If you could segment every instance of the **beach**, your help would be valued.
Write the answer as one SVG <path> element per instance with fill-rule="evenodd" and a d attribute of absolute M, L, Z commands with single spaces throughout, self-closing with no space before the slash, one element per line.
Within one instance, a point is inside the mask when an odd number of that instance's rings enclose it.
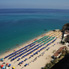
<path fill-rule="evenodd" d="M 41 69 L 43 67 L 52 60 L 51 56 L 55 53 L 53 52 L 56 52 L 59 48 L 63 46 L 63 45 L 60 44 L 61 38 L 62 33 L 61 32 L 60 30 L 55 30 L 57 31 L 50 31 L 35 38 L 30 41 L 29 41 L 26 43 L 20 46 L 19 46 L 16 48 L 12 50 L 1 55 L 0 58 L 3 58 L 8 55 L 14 52 L 15 51 L 16 51 L 32 43 L 36 43 L 35 44 L 32 48 L 32 50 L 33 50 L 35 50 L 23 58 L 18 61 L 17 60 L 17 59 L 22 57 L 24 55 L 22 55 L 14 60 L 12 62 L 11 59 L 13 58 L 9 59 L 8 60 L 9 57 L 5 59 L 4 60 L 5 63 L 7 63 L 11 64 L 11 67 L 8 68 L 12 68 L 14 65 L 15 69 Z M 41 39 L 46 39 L 48 42 L 46 44 L 42 43 L 44 45 L 40 46 L 42 44 L 40 43 L 42 42 L 35 42 L 40 39 L 43 40 Z M 19 65 L 18 66 L 19 62 L 23 61 L 23 63 Z M 38 53 L 34 54 L 36 55 L 33 55 L 34 53 L 37 52 L 38 51 Z M 0 62 L 0 66 L 2 63 L 4 62 Z M 35 48 L 39 47 L 40 48 L 36 49 Z M 33 56 L 31 57 L 30 57 L 32 54 Z M 39 46 L 35 47 L 37 45 Z M 16 57 L 18 55 L 17 53 Z M 37 44 L 41 44 L 39 45 Z M 29 53 L 28 51 L 27 53 Z M 33 48 L 34 47 L 34 49 Z"/>

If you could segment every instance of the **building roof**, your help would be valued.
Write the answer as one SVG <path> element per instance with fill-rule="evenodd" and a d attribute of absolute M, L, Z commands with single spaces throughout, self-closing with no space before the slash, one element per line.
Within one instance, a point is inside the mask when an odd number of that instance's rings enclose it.
<path fill-rule="evenodd" d="M 61 53 L 64 48 L 66 48 L 66 46 L 62 47 L 60 47 L 54 54 L 55 58 L 56 57 Z"/>

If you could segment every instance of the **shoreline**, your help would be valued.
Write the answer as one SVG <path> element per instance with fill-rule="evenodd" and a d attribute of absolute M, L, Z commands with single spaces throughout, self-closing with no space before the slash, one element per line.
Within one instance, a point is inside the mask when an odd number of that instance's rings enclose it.
<path fill-rule="evenodd" d="M 13 56 L 13 58 L 21 54 L 23 55 L 20 56 L 16 58 L 16 59 L 12 61 L 12 57 L 11 59 L 7 59 L 10 57 L 4 59 L 4 61 L 0 63 L 0 65 L 4 63 L 3 62 L 11 64 L 11 68 L 10 66 L 11 69 L 14 65 L 15 67 L 15 69 L 41 69 L 41 67 L 43 67 L 52 60 L 51 56 L 53 55 L 53 51 L 57 51 L 59 48 L 63 46 L 63 45 L 60 44 L 61 38 L 61 31 L 58 30 L 60 29 L 55 29 L 56 31 L 51 30 L 35 38 L 31 40 L 30 40 L 24 44 L 20 45 L 20 46 L 16 48 L 15 47 L 16 51 L 26 46 L 27 45 L 28 45 L 36 41 L 40 39 L 43 39 L 41 41 L 44 43 L 38 42 L 36 42 L 34 46 L 33 46 L 31 50 L 31 48 L 27 49 L 30 51 L 28 52 L 24 53 L 26 54 L 22 54 L 24 51 L 21 51 L 23 52 L 16 54 L 18 55 Z M 2 54 L 0 58 L 5 58 L 3 57 L 10 55 L 8 54 L 14 53 L 14 49 L 10 50 L 10 51 L 3 54 Z M 33 49 L 34 51 L 33 52 L 22 58 L 22 56 L 23 56 L 32 51 Z M 24 61 L 23 63 L 19 65 L 18 64 L 22 61 Z M 26 67 L 25 68 L 25 64 L 30 64 Z M 36 55 L 33 54 L 36 52 L 39 51 Z M 17 62 L 18 58 L 20 58 L 19 62 L 18 60 Z M 34 56 L 30 58 L 31 55 L 32 55 Z M 27 61 L 26 61 L 23 60 L 27 59 Z M 35 48 L 40 47 L 37 49 Z M 43 49 L 43 50 L 40 49 L 44 48 Z M 38 65 L 35 64 L 38 63 Z M 37 40 L 35 40 L 36 38 Z M 45 38 L 46 37 L 48 38 Z M 51 39 L 53 40 L 50 40 Z M 45 43 L 47 44 L 44 44 Z M 37 50 L 34 50 L 35 49 Z"/>
<path fill-rule="evenodd" d="M 41 37 L 41 36 L 46 34 L 52 31 L 53 30 L 49 30 L 45 32 L 29 40 L 25 42 L 18 45 L 19 46 L 15 46 L 11 49 L 10 47 L 10 50 L 6 50 L 6 51 L 0 54 L 0 56 L 1 56 L 8 52 L 9 52 L 15 49 L 21 48 L 29 44 L 34 41 L 34 39 Z M 0 58 L 1 58 L 2 57 L 0 57 Z"/>

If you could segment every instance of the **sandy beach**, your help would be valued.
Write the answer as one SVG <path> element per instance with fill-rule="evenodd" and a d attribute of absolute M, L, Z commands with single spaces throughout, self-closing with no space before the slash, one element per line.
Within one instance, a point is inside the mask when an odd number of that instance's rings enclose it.
<path fill-rule="evenodd" d="M 3 58 L 8 55 L 14 52 L 15 49 L 16 51 L 20 49 L 21 48 L 22 48 L 34 42 L 36 38 L 38 40 L 44 37 L 44 36 L 48 36 L 49 37 L 47 38 L 48 40 L 46 41 L 50 40 L 48 38 L 50 37 L 55 37 L 47 43 L 41 47 L 40 47 L 36 50 L 34 51 L 30 54 L 23 58 L 18 61 L 17 60 L 17 59 L 22 57 L 24 55 L 22 55 L 14 60 L 15 61 L 9 61 L 12 60 L 7 58 L 5 59 L 3 60 L 5 61 L 1 62 L 0 61 L 0 66 L 3 62 L 8 63 L 11 64 L 11 67 L 8 67 L 11 69 L 14 65 L 15 69 L 41 69 L 41 67 L 43 67 L 52 60 L 51 56 L 53 55 L 55 51 L 57 51 L 60 47 L 64 46 L 60 44 L 61 38 L 62 33 L 58 30 L 54 31 L 50 31 L 33 39 L 34 40 L 29 41 L 26 43 L 20 46 L 19 46 L 16 48 L 12 50 L 1 55 L 0 54 L 0 58 Z M 32 53 L 36 53 L 35 52 L 40 50 L 42 48 L 44 47 L 45 47 L 45 48 L 32 57 L 29 57 L 34 54 Z M 24 61 L 22 64 L 18 65 L 19 62 L 23 61 Z M 35 45 L 39 44 L 37 41 Z M 24 60 L 27 58 L 27 59 L 25 62 Z M 56 40 L 53 42 L 51 41 Z M 46 47 L 44 46 L 49 45 Z M 47 44 L 51 43 L 50 44 L 50 45 Z M 36 48 L 35 46 L 34 50 Z M 42 44 L 43 44 L 43 43 L 42 42 Z M 32 48 L 32 50 L 33 50 L 33 49 Z M 5 65 L 5 64 L 4 63 L 4 65 Z"/>
<path fill-rule="evenodd" d="M 21 45 L 11 50 L 7 50 L 7 52 L 6 52 L 2 54 L 1 54 L 0 58 L 2 58 L 11 53 L 15 51 L 13 50 L 20 50 L 18 49 L 22 48 L 27 45 L 33 42 L 34 42 L 35 39 L 39 39 L 46 35 L 47 35 L 53 31 L 49 31 L 51 32 L 48 32 L 37 37 Z"/>

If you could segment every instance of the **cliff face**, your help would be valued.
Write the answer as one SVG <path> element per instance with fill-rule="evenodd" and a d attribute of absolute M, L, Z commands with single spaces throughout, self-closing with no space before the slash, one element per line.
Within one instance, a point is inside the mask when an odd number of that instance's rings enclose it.
<path fill-rule="evenodd" d="M 69 23 L 68 23 L 64 25 L 62 29 L 62 32 L 66 31 L 64 30 L 69 30 Z"/>
<path fill-rule="evenodd" d="M 67 41 L 69 41 L 69 37 L 68 39 L 69 33 L 69 23 L 68 23 L 64 25 L 62 29 L 62 40 L 63 42 L 64 34 L 67 34 L 68 36 L 66 37 L 65 41 L 69 42 Z"/>
<path fill-rule="evenodd" d="M 65 42 L 68 42 L 69 44 L 69 36 L 68 34 L 65 40 Z"/>

